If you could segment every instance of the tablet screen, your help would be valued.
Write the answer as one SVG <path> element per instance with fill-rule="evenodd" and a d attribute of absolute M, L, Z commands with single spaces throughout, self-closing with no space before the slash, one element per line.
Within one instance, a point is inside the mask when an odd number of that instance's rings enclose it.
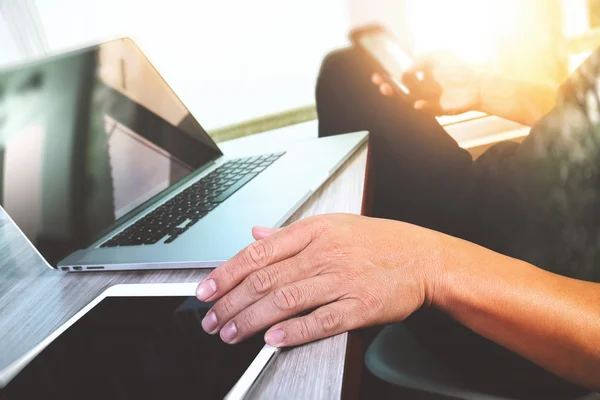
<path fill-rule="evenodd" d="M 363 35 L 361 38 L 362 45 L 375 57 L 390 75 L 399 77 L 409 68 L 413 65 L 412 58 L 405 53 L 401 48 L 398 42 L 391 35 L 384 31 Z"/>
<path fill-rule="evenodd" d="M 388 76 L 404 94 L 410 94 L 409 89 L 401 82 L 400 78 L 413 64 L 413 60 L 407 53 L 403 51 L 399 43 L 394 36 L 384 30 L 369 30 L 358 35 L 357 39 L 360 45 L 364 50 L 368 51 L 371 55 L 385 71 Z"/>
<path fill-rule="evenodd" d="M 211 305 L 202 303 L 193 297 L 107 297 L 70 327 L 44 350 L 0 392 L 0 399 L 84 399 L 88 400 L 105 399 L 223 399 L 241 377 L 264 346 L 263 336 L 259 334 L 241 344 L 233 345 L 224 344 L 219 337 L 206 334 L 201 327 L 201 321 Z"/>

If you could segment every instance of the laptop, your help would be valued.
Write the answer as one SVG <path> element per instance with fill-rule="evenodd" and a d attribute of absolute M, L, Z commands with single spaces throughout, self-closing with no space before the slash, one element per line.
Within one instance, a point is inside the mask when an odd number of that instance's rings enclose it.
<path fill-rule="evenodd" d="M 216 267 L 252 242 L 251 228 L 256 225 L 280 227 L 368 137 L 366 132 L 303 140 L 290 148 L 225 155 L 196 120 L 132 40 L 122 38 L 90 47 L 0 71 L 0 205 L 50 267 L 68 272 Z"/>

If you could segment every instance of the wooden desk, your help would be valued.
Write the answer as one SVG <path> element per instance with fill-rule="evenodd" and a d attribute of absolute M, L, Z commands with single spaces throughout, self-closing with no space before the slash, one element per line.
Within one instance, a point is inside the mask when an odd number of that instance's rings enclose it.
<path fill-rule="evenodd" d="M 206 274 L 207 270 L 190 270 L 147 272 L 109 272 L 66 274 L 49 269 L 8 220 L 3 215 L 0 221 L 0 322 L 0 368 L 6 367 L 35 346 L 107 288 L 115 284 L 134 283 L 176 283 L 199 282 Z M 282 352 L 257 383 L 251 397 L 263 399 L 338 399 L 341 395 L 348 335 L 345 334 Z M 288 223 L 312 215 L 336 212 L 360 213 L 366 160 L 366 144 L 347 161 L 344 166 L 289 219 Z M 316 123 L 312 130 L 316 136 Z M 261 140 L 269 140 L 268 134 Z M 300 128 L 308 129 L 310 125 Z"/>

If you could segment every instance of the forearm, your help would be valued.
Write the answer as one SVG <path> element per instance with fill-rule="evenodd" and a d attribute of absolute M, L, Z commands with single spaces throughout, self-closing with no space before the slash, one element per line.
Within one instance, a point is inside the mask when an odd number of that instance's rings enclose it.
<path fill-rule="evenodd" d="M 491 75 L 482 74 L 479 79 L 480 93 L 480 99 L 477 111 L 483 112 L 487 114 L 494 115 L 517 122 L 524 125 L 531 126 L 552 109 L 555 105 L 555 100 L 558 88 L 548 85 L 534 84 L 514 81 Z"/>
<path fill-rule="evenodd" d="M 558 375 L 577 383 L 596 390 L 600 389 L 600 284 L 574 280 L 550 273 L 523 262 L 477 248 L 475 252 L 465 247 L 465 252 L 457 251 L 450 259 L 453 265 L 443 274 L 442 282 L 434 300 L 434 305 L 477 333 L 513 351 Z"/>

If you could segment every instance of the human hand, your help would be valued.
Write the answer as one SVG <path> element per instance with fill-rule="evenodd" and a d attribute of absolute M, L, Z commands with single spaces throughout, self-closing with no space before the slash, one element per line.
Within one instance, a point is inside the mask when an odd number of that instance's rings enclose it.
<path fill-rule="evenodd" d="M 481 87 L 479 73 L 448 53 L 437 53 L 416 60 L 413 66 L 400 77 L 402 82 L 410 91 L 409 101 L 413 102 L 415 108 L 436 116 L 445 115 L 456 115 L 476 109 L 481 101 Z M 379 87 L 381 93 L 385 96 L 393 96 L 395 92 L 391 85 L 378 73 L 372 76 L 373 83 Z"/>
<path fill-rule="evenodd" d="M 222 340 L 233 345 L 269 327 L 264 340 L 272 346 L 294 346 L 362 327 L 401 321 L 425 304 L 430 305 L 434 300 L 438 279 L 445 265 L 444 241 L 443 234 L 400 222 L 351 215 L 339 214 L 314 217 L 300 221 L 284 229 L 254 228 L 253 233 L 256 241 L 224 264 L 211 272 L 198 286 L 197 297 L 202 301 L 217 301 L 202 322 L 203 329 L 212 334 L 220 333 Z M 297 316 L 303 312 L 312 310 L 309 315 Z"/>

